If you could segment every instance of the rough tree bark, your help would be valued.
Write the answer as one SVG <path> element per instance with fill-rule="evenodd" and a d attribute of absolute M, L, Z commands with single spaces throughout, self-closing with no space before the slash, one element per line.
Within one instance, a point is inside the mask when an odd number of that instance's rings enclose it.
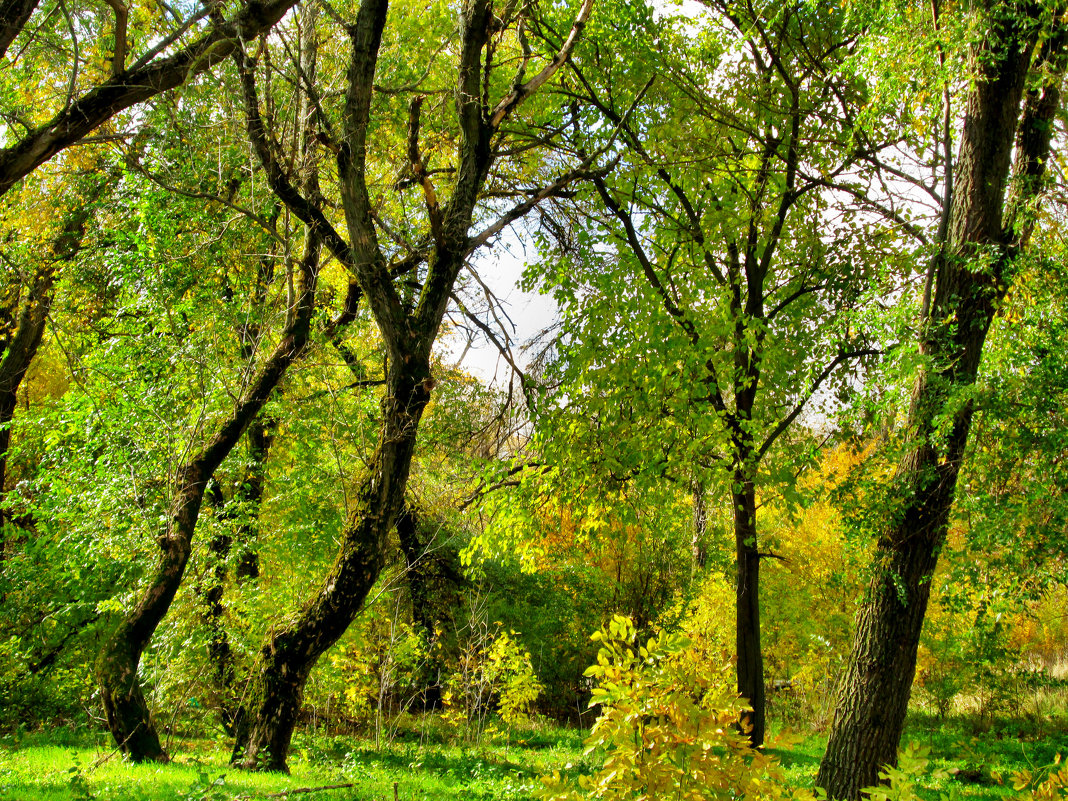
<path fill-rule="evenodd" d="M 23 28 L 40 0 L 4 0 L 0 5 L 0 59 L 4 56 L 11 43 Z"/>
<path fill-rule="evenodd" d="M 428 229 L 422 242 L 390 265 L 379 245 L 379 225 L 366 180 L 367 138 L 375 73 L 388 7 L 386 0 L 363 0 L 349 34 L 352 45 L 341 140 L 335 143 L 339 181 L 348 239 L 343 238 L 326 218 L 289 182 L 258 109 L 253 62 L 241 51 L 235 55 L 244 91 L 249 134 L 272 188 L 297 216 L 322 235 L 327 246 L 356 279 L 373 315 L 386 348 L 387 366 L 378 442 L 358 492 L 356 507 L 346 526 L 336 560 L 320 588 L 292 621 L 275 629 L 265 643 L 245 694 L 246 701 L 232 761 L 248 769 L 285 770 L 290 741 L 298 717 L 304 684 L 319 657 L 339 638 L 360 610 L 387 559 L 388 535 L 401 512 L 420 419 L 434 384 L 429 360 L 458 273 L 472 251 L 566 183 L 563 179 L 519 204 L 478 236 L 469 237 L 474 211 L 495 156 L 490 145 L 502 122 L 564 63 L 592 7 L 592 0 L 585 0 L 578 20 L 561 52 L 545 69 L 524 83 L 522 70 L 508 94 L 493 109 L 488 106 L 489 42 L 501 20 L 494 15 L 491 0 L 467 0 L 462 8 L 455 107 L 459 131 L 457 162 L 447 202 L 441 205 L 419 149 L 420 99 L 413 100 L 409 110 L 408 169 L 415 184 L 422 188 Z M 422 264 L 425 274 L 413 303 L 407 305 L 395 280 Z"/>
<path fill-rule="evenodd" d="M 968 97 L 954 180 L 948 235 L 934 266 L 934 291 L 928 319 L 921 321 L 921 351 L 928 357 L 914 387 L 907 431 L 906 451 L 891 485 L 892 514 L 877 545 L 874 574 L 858 619 L 852 650 L 840 687 L 828 746 L 816 782 L 834 799 L 857 799 L 862 787 L 875 785 L 881 767 L 895 764 L 916 665 L 917 649 L 930 591 L 930 583 L 946 533 L 973 412 L 967 391 L 976 382 L 984 341 L 999 304 L 1013 278 L 1014 262 L 1030 235 L 1031 223 L 1026 208 L 1039 189 L 1049 151 L 1051 123 L 1060 105 L 1059 81 L 1064 69 L 1065 29 L 1063 19 L 1044 44 L 1040 58 L 1057 78 L 1042 89 L 1028 93 L 1023 115 L 1020 111 L 1042 18 L 1038 4 L 987 7 L 991 26 L 974 59 L 977 75 Z M 952 426 L 943 439 L 936 430 L 936 419 L 951 414 Z M 1016 148 L 1015 175 L 1009 180 L 1014 144 Z"/>
<path fill-rule="evenodd" d="M 208 481 L 261 409 L 292 363 L 301 355 L 308 341 L 321 246 L 315 234 L 309 234 L 299 269 L 295 308 L 278 344 L 257 375 L 250 388 L 205 447 L 178 469 L 175 479 L 176 488 L 166 529 L 159 537 L 160 561 L 142 596 L 118 625 L 103 647 L 97 662 L 97 676 L 109 728 L 120 750 L 135 761 L 166 761 L 168 757 L 160 741 L 138 678 L 138 668 L 141 656 L 156 629 L 166 614 L 182 581 L 191 550 L 192 541 Z"/>

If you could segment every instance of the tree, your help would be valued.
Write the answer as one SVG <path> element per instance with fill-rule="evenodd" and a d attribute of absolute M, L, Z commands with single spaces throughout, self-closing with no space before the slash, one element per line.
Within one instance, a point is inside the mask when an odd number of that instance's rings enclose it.
<path fill-rule="evenodd" d="M 136 604 L 128 611 L 102 649 L 96 668 L 108 724 L 120 749 L 136 761 L 168 759 L 162 747 L 137 677 L 141 655 L 172 603 L 185 574 L 203 501 L 215 473 L 251 426 L 290 367 L 305 351 L 310 339 L 322 250 L 321 240 L 313 233 L 306 233 L 302 256 L 282 258 L 291 291 L 283 329 L 273 350 L 265 359 L 257 359 L 258 330 L 243 329 L 238 350 L 252 375 L 231 407 L 218 416 L 214 433 L 179 466 L 174 475 L 172 496 L 165 529 L 159 536 L 160 560 Z M 311 139 L 300 125 L 294 137 L 295 169 L 302 187 L 317 187 L 317 171 Z M 252 302 L 262 303 L 264 274 L 262 257 L 256 267 Z M 295 106 L 304 119 L 310 115 L 310 105 L 298 95 Z M 256 220 L 263 229 L 269 227 L 265 220 Z M 218 595 L 209 603 L 219 603 Z"/>
<path fill-rule="evenodd" d="M 548 196 L 559 192 L 590 166 L 588 161 L 550 183 L 523 187 L 520 200 L 501 214 L 495 202 L 506 185 L 487 191 L 488 181 L 501 182 L 505 172 L 493 173 L 496 161 L 510 147 L 507 127 L 517 108 L 551 78 L 568 57 L 592 9 L 592 0 L 585 0 L 568 37 L 538 73 L 526 79 L 534 54 L 526 47 L 517 52 L 519 68 L 509 80 L 498 76 L 504 59 L 499 52 L 525 40 L 521 26 L 526 9 L 511 5 L 495 10 L 490 0 L 469 0 L 462 5 L 459 35 L 449 50 L 456 54 L 453 120 L 438 103 L 424 118 L 424 80 L 441 80 L 440 68 L 433 56 L 424 74 L 403 90 L 375 92 L 385 82 L 380 56 L 390 5 L 384 0 L 363 0 L 354 23 L 346 25 L 351 51 L 339 125 L 331 121 L 325 93 L 298 71 L 295 77 L 315 99 L 317 136 L 336 156 L 337 198 L 342 208 L 347 236 L 343 236 L 308 194 L 295 187 L 261 110 L 255 59 L 242 49 L 235 57 L 246 106 L 248 134 L 274 192 L 354 277 L 377 325 L 388 358 L 378 441 L 359 486 L 355 508 L 343 533 L 336 561 L 320 587 L 294 619 L 276 627 L 267 638 L 250 681 L 233 761 L 247 768 L 284 770 L 304 684 L 319 657 L 338 639 L 357 614 L 387 559 L 389 533 L 401 513 L 420 421 L 435 385 L 430 359 L 457 277 L 470 255 Z M 389 140 L 401 154 L 400 169 L 392 165 L 395 199 L 385 200 L 380 166 L 372 159 Z M 406 139 L 390 128 L 394 98 L 409 93 Z M 455 142 L 455 163 L 435 170 L 428 167 L 438 143 Z M 420 9 L 421 24 L 442 28 L 451 22 Z M 416 213 L 405 200 L 409 188 L 421 193 L 421 212 Z M 411 51 L 404 51 L 396 72 L 412 72 Z M 491 220 L 474 236 L 469 233 L 477 218 Z M 448 190 L 439 193 L 437 176 L 447 176 Z M 537 134 L 528 136 L 523 145 L 539 144 Z M 412 12 L 400 5 L 393 13 Z M 403 42 L 404 34 L 388 32 Z"/>
<path fill-rule="evenodd" d="M 137 15 L 130 26 L 130 7 L 120 0 L 107 3 L 115 17 L 111 35 L 91 8 L 85 8 L 77 21 L 62 3 L 40 8 L 40 0 L 13 0 L 0 8 L 0 57 L 8 59 L 2 77 L 5 97 L 17 101 L 0 110 L 4 125 L 4 146 L 0 150 L 0 196 L 7 194 L 18 182 L 65 149 L 85 141 L 94 132 L 105 127 L 118 114 L 178 86 L 229 56 L 239 36 L 252 37 L 274 25 L 295 2 L 290 0 L 263 3 L 251 1 L 226 20 L 216 8 L 207 26 L 203 24 L 210 11 L 206 6 L 182 20 L 169 7 L 170 18 L 160 10 L 154 15 Z M 39 347 L 50 306 L 58 266 L 78 253 L 86 222 L 91 216 L 91 196 L 83 209 L 72 209 L 62 231 L 57 236 L 53 250 L 55 258 L 41 267 L 19 292 L 16 284 L 6 285 L 2 317 L 12 325 L 4 328 L 0 369 L 0 532 L 5 518 L 2 502 L 15 393 Z M 60 102 L 50 108 L 40 95 L 41 85 L 54 87 Z M 68 77 L 47 70 L 56 63 L 56 51 L 67 57 Z M 126 60 L 141 51 L 132 65 Z M 179 45 L 193 33 L 192 41 Z"/>
<path fill-rule="evenodd" d="M 52 303 L 57 275 L 63 265 L 76 259 L 83 246 L 87 225 L 92 218 L 98 201 L 115 182 L 118 171 L 101 171 L 75 176 L 74 205 L 67 209 L 58 209 L 61 219 L 58 231 L 50 232 L 52 241 L 43 256 L 29 243 L 17 254 L 4 254 L 12 268 L 1 285 L 3 296 L 0 306 L 0 564 L 3 560 L 8 515 L 4 499 L 11 431 L 20 386 L 41 344 Z"/>
<path fill-rule="evenodd" d="M 1033 204 L 1039 194 L 1049 155 L 1053 119 L 1061 107 L 1060 87 L 1068 34 L 1061 5 L 985 3 L 975 10 L 984 31 L 973 52 L 974 79 L 967 96 L 951 191 L 943 198 L 947 212 L 946 236 L 931 261 L 930 302 L 920 311 L 919 346 L 923 361 L 914 385 L 905 436 L 905 450 L 892 481 L 889 509 L 877 547 L 871 584 L 859 616 L 851 655 L 840 685 L 838 705 L 817 782 L 833 798 L 857 798 L 861 787 L 875 783 L 882 765 L 894 764 L 916 666 L 917 648 L 930 591 L 930 582 L 945 536 L 974 410 L 973 393 L 987 332 L 1025 253 L 1034 222 Z"/>
<path fill-rule="evenodd" d="M 878 285 L 877 258 L 895 234 L 847 219 L 868 208 L 851 202 L 874 171 L 872 161 L 885 144 L 856 128 L 866 89 L 848 67 L 860 31 L 844 12 L 822 10 L 817 18 L 805 2 L 768 7 L 708 1 L 708 15 L 670 25 L 651 7 L 626 4 L 595 34 L 586 58 L 574 62 L 569 85 L 590 120 L 577 131 L 572 146 L 581 154 L 605 137 L 618 142 L 620 165 L 610 177 L 595 177 L 586 217 L 560 237 L 564 246 L 541 279 L 563 302 L 568 321 L 562 344 L 560 395 L 546 414 L 556 446 L 594 454 L 609 482 L 643 471 L 701 485 L 712 472 L 722 475 L 731 509 L 736 560 L 736 634 L 738 691 L 753 708 L 745 717 L 754 746 L 764 742 L 765 690 L 760 635 L 760 566 L 771 555 L 761 549 L 757 522 L 758 494 L 785 453 L 786 433 L 816 395 L 874 354 L 855 315 Z M 636 53 L 620 69 L 618 43 L 634 40 Z M 575 442 L 575 434 L 604 443 L 595 449 Z M 662 52 L 660 61 L 646 64 L 638 53 Z M 779 464 L 779 477 L 791 480 L 789 465 Z"/>
<path fill-rule="evenodd" d="M 140 658 L 152 635 L 169 608 L 182 581 L 191 551 L 197 521 L 209 481 L 264 405 L 290 365 L 300 356 L 308 343 L 321 244 L 310 234 L 296 271 L 296 304 L 273 352 L 260 368 L 248 389 L 218 426 L 212 438 L 176 471 L 174 493 L 166 529 L 159 537 L 160 563 L 139 601 L 128 612 L 102 649 L 97 669 L 108 724 L 119 748 L 135 761 L 165 761 L 169 758 L 161 745 L 137 676 Z"/>
<path fill-rule="evenodd" d="M 0 158 L 0 197 L 6 194 L 22 179 L 67 148 L 79 144 L 122 112 L 179 86 L 228 57 L 239 37 L 252 37 L 272 27 L 294 4 L 295 0 L 276 0 L 264 3 L 253 0 L 226 20 L 216 8 L 206 26 L 207 6 L 183 19 L 167 8 L 173 19 L 158 9 L 154 15 L 135 15 L 135 24 L 130 27 L 130 7 L 121 0 L 106 3 L 115 16 L 110 36 L 93 10 L 87 7 L 77 24 L 62 2 L 41 9 L 41 0 L 13 0 L 0 7 L 0 58 L 8 58 L 0 81 L 7 97 L 17 101 L 0 110 L 5 125 Z M 44 329 L 56 268 L 48 267 L 29 282 L 21 311 L 5 309 L 4 314 L 18 319 L 17 334 L 4 341 L 4 365 L 0 370 L 0 396 L 13 394 L 32 360 Z M 0 399 L 0 496 L 2 492 L 10 423 L 6 400 Z M 42 78 L 45 65 L 54 66 L 58 50 L 67 58 L 68 78 L 56 72 Z M 61 104 L 49 108 L 40 95 L 41 84 L 53 86 Z M 72 241 L 89 212 L 74 212 L 66 239 Z M 178 43 L 199 31 L 200 35 L 181 47 Z M 131 66 L 126 61 L 141 48 L 141 53 Z M 16 307 L 20 304 L 16 292 L 11 298 Z M 18 53 L 10 55 L 11 45 L 18 45 Z M 27 28 L 32 18 L 41 24 Z"/>

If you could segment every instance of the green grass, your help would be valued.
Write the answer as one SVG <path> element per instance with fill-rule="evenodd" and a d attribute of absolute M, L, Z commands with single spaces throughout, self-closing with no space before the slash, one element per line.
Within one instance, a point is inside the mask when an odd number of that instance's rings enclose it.
<path fill-rule="evenodd" d="M 910 715 L 902 745 L 912 743 L 925 751 L 927 763 L 917 780 L 921 797 L 935 801 L 958 798 L 962 801 L 989 801 L 1017 797 L 1021 794 L 1013 789 L 1013 774 L 1023 771 L 1042 776 L 1059 754 L 1068 758 L 1068 728 L 1051 726 L 1036 731 L 1024 721 L 995 721 L 993 725 L 981 724 L 970 718 L 952 718 L 942 721 L 924 715 Z M 773 738 L 768 751 L 779 759 L 792 786 L 812 787 L 826 743 L 826 734 L 802 734 L 781 733 L 782 745 Z"/>
<path fill-rule="evenodd" d="M 396 783 L 398 798 L 407 801 L 435 801 L 442 799 L 518 801 L 531 798 L 538 777 L 579 758 L 582 733 L 554 729 L 473 747 L 446 744 L 408 732 L 408 737 L 375 749 L 373 741 L 349 737 L 297 736 L 290 761 L 291 775 L 251 774 L 231 769 L 227 763 L 229 752 L 222 743 L 192 740 L 172 745 L 173 762 L 166 765 L 133 765 L 122 759 L 90 737 L 72 738 L 59 734 L 60 745 L 48 742 L 48 734 L 0 741 L 0 801 L 141 801 L 228 801 L 235 798 L 259 799 L 299 788 L 344 784 L 352 786 L 293 797 L 342 801 L 391 801 Z"/>
<path fill-rule="evenodd" d="M 455 744 L 434 720 L 427 720 L 400 732 L 392 742 L 377 749 L 373 740 L 346 736 L 297 735 L 290 761 L 292 775 L 243 773 L 229 768 L 226 744 L 205 740 L 185 740 L 170 743 L 174 761 L 167 765 L 131 765 L 113 753 L 104 736 L 64 729 L 0 738 L 0 801 L 232 801 L 236 799 L 264 799 L 293 789 L 343 784 L 349 787 L 289 796 L 312 801 L 392 801 L 395 782 L 399 799 L 406 801 L 524 801 L 531 798 L 539 776 L 573 765 L 583 766 L 582 732 L 546 726 L 507 738 L 498 733 L 476 748 Z M 904 739 L 927 749 L 927 763 L 917 777 L 922 798 L 991 801 L 1019 796 L 1012 788 L 1012 774 L 1024 770 L 1039 774 L 1060 754 L 1068 756 L 1068 727 L 1047 727 L 1035 732 L 1013 721 L 980 726 L 965 718 L 940 722 L 932 718 L 912 716 Z M 827 740 L 824 734 L 780 734 L 769 743 L 769 752 L 779 759 L 791 785 L 811 787 Z"/>

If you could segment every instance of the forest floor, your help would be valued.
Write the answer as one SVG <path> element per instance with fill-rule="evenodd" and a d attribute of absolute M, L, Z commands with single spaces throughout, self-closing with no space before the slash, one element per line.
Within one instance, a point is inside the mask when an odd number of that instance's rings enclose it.
<path fill-rule="evenodd" d="M 557 771 L 578 773 L 595 765 L 598 754 L 584 756 L 581 730 L 542 727 L 521 734 L 485 736 L 479 745 L 459 745 L 413 730 L 397 733 L 388 743 L 350 736 L 297 735 L 291 760 L 292 775 L 243 773 L 229 768 L 225 743 L 203 739 L 171 740 L 174 761 L 167 765 L 131 765 L 118 757 L 101 734 L 58 730 L 0 737 L 0 801 L 248 801 L 272 798 L 293 798 L 299 801 L 417 801 L 518 801 L 532 798 L 540 776 Z M 1061 754 L 1068 757 L 1068 726 L 1045 726 L 1040 729 L 997 720 L 978 727 L 971 721 L 940 722 L 914 717 L 905 738 L 920 748 L 925 760 L 916 778 L 921 796 L 932 799 L 984 800 L 1015 797 L 1014 776 L 1025 770 L 1039 777 Z M 792 785 L 810 787 L 826 740 L 822 734 L 782 734 L 768 748 L 782 763 Z"/>

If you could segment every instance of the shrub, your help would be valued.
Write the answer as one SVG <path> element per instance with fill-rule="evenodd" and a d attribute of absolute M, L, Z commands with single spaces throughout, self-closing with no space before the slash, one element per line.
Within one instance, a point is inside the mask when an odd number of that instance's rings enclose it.
<path fill-rule="evenodd" d="M 586 741 L 586 754 L 604 753 L 602 764 L 576 780 L 556 774 L 545 779 L 539 796 L 547 801 L 577 801 L 581 799 L 613 799 L 675 798 L 699 801 L 718 799 L 815 799 L 811 790 L 786 788 L 777 762 L 762 751 L 753 751 L 736 725 L 745 706 L 734 690 L 733 668 L 725 659 L 717 666 L 709 666 L 681 635 L 659 634 L 640 646 L 631 620 L 617 616 L 592 638 L 601 644 L 596 663 L 585 673 L 596 682 L 592 703 L 602 705 L 602 713 Z"/>

